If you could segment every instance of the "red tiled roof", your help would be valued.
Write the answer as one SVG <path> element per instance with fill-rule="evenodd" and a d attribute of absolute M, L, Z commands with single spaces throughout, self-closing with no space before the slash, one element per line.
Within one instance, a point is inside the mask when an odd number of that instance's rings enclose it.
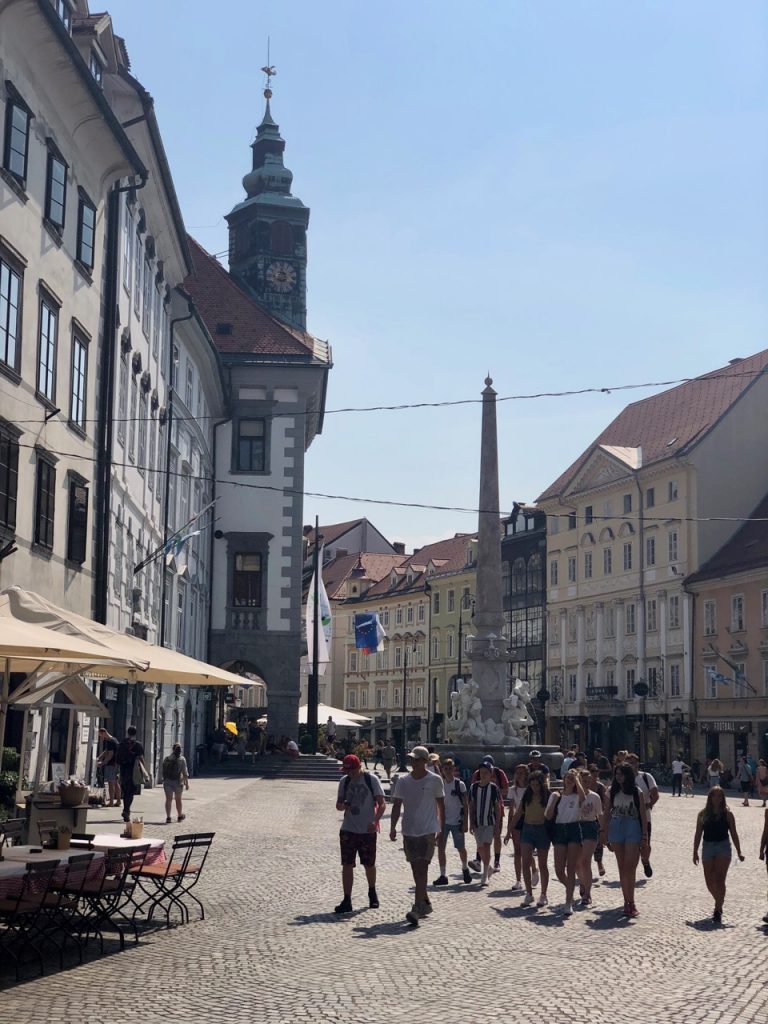
<path fill-rule="evenodd" d="M 355 520 L 326 526 L 320 525 L 320 534 L 325 545 L 331 544 L 342 535 L 363 522 L 363 517 Z M 309 549 L 313 548 L 315 543 L 315 530 L 313 526 L 305 535 L 306 542 Z"/>
<path fill-rule="evenodd" d="M 539 502 L 562 493 L 567 485 L 586 463 L 596 446 L 642 447 L 642 462 L 643 466 L 680 454 L 694 445 L 707 433 L 750 386 L 759 374 L 768 368 L 768 353 L 767 349 L 659 394 L 631 404 L 620 413 L 584 453 L 539 496 Z"/>
<path fill-rule="evenodd" d="M 328 596 L 331 600 L 340 597 L 343 585 L 357 566 L 359 559 L 365 572 L 363 579 L 378 582 L 388 575 L 392 568 L 402 561 L 402 555 L 373 553 L 363 552 L 359 554 L 352 554 L 333 559 L 323 570 L 323 578 Z"/>
<path fill-rule="evenodd" d="M 730 540 L 725 543 L 701 568 L 686 579 L 687 584 L 728 575 L 754 568 L 768 567 L 768 521 L 751 521 L 742 525 Z M 752 513 L 750 518 L 754 520 L 768 520 L 768 496 L 766 496 Z"/>
<path fill-rule="evenodd" d="M 426 572 L 430 563 L 439 565 L 437 576 L 459 571 L 467 567 L 467 546 L 477 534 L 458 534 L 454 537 L 425 546 L 412 555 L 401 559 L 398 566 L 398 582 L 391 588 L 388 574 L 377 584 L 369 589 L 362 599 L 379 596 L 384 596 L 421 587 L 428 578 Z M 414 579 L 408 584 L 406 571 L 409 566 L 414 569 Z"/>
<path fill-rule="evenodd" d="M 227 353 L 252 353 L 265 355 L 313 357 L 315 351 L 315 340 L 310 334 L 288 326 L 271 315 L 262 307 L 233 279 L 216 258 L 203 249 L 196 240 L 188 236 L 193 265 L 193 273 L 185 279 L 184 287 L 193 300 L 218 350 Z M 223 334 L 216 330 L 219 325 L 229 325 L 229 333 Z"/>

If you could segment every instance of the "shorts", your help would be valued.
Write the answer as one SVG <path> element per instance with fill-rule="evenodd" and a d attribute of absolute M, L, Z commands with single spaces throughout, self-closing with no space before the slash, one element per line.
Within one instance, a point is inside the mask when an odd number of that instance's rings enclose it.
<path fill-rule="evenodd" d="M 582 841 L 597 841 L 599 837 L 599 826 L 597 821 L 582 821 L 581 825 Z"/>
<path fill-rule="evenodd" d="M 534 847 L 538 850 L 548 850 L 551 844 L 551 839 L 546 825 L 542 824 L 528 824 L 524 823 L 521 834 L 521 843 L 530 845 Z"/>
<path fill-rule="evenodd" d="M 752 785 L 752 781 L 740 781 L 740 788 L 742 793 L 747 793 L 751 791 Z"/>
<path fill-rule="evenodd" d="M 608 829 L 608 844 L 640 844 L 642 836 L 642 831 L 640 822 L 638 819 L 625 816 L 610 818 Z"/>
<path fill-rule="evenodd" d="M 183 791 L 183 786 L 181 782 L 177 782 L 172 780 L 164 779 L 163 782 L 163 787 L 164 791 L 167 796 L 175 796 L 180 795 Z"/>
<path fill-rule="evenodd" d="M 488 825 L 486 826 L 477 826 L 474 831 L 474 837 L 478 846 L 484 845 L 488 845 L 492 843 L 496 832 L 496 825 Z"/>
<path fill-rule="evenodd" d="M 416 862 L 430 863 L 433 857 L 436 843 L 435 834 L 430 834 L 419 836 L 403 836 L 403 848 L 407 862 L 412 864 Z"/>
<path fill-rule="evenodd" d="M 447 844 L 449 834 L 453 841 L 454 850 L 461 851 L 465 850 L 465 834 L 462 830 L 462 826 L 457 824 L 453 825 L 445 824 L 443 832 L 443 843 Z"/>
<path fill-rule="evenodd" d="M 117 778 L 117 769 L 115 765 L 108 764 L 103 766 L 102 770 L 104 783 L 115 782 Z"/>
<path fill-rule="evenodd" d="M 570 843 L 576 843 L 581 844 L 582 840 L 582 830 L 580 822 L 572 822 L 568 823 L 556 823 L 554 834 L 552 840 L 555 845 L 567 845 Z"/>
<path fill-rule="evenodd" d="M 357 854 L 361 863 L 365 867 L 373 867 L 376 861 L 377 833 L 357 833 L 343 830 L 339 832 L 340 840 L 341 864 L 349 866 L 355 866 Z"/>
<path fill-rule="evenodd" d="M 702 845 L 702 859 L 703 861 L 712 859 L 716 857 L 725 857 L 730 860 L 732 856 L 731 844 L 728 838 L 721 841 L 704 841 Z"/>

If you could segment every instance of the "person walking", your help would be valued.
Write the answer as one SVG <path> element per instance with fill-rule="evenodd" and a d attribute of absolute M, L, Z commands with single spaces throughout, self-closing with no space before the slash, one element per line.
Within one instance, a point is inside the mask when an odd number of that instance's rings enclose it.
<path fill-rule="evenodd" d="M 726 880 L 732 857 L 731 838 L 735 847 L 740 861 L 744 861 L 732 811 L 728 809 L 724 790 L 715 786 L 708 794 L 705 807 L 698 815 L 694 839 L 693 862 L 697 866 L 699 862 L 699 845 L 703 837 L 702 852 L 702 863 L 706 885 L 715 902 L 712 921 L 719 924 L 722 920 L 723 905 L 726 893 Z"/>
<path fill-rule="evenodd" d="M 768 766 L 764 758 L 760 758 L 757 765 L 756 773 L 757 797 L 763 801 L 762 805 L 764 809 L 768 800 Z"/>
<path fill-rule="evenodd" d="M 580 779 L 585 796 L 581 806 L 581 816 L 580 820 L 582 837 L 581 848 L 577 872 L 580 884 L 581 908 L 588 908 L 592 902 L 592 858 L 596 851 L 599 834 L 600 821 L 604 811 L 603 799 L 596 787 L 601 785 L 597 780 L 597 773 L 593 774 L 589 769 L 582 769 L 579 774 Z M 598 864 L 599 869 L 605 870 L 600 860 Z"/>
<path fill-rule="evenodd" d="M 447 842 L 450 835 L 455 850 L 459 853 L 462 866 L 463 880 L 468 885 L 472 879 L 467 863 L 467 856 L 465 836 L 469 826 L 470 816 L 467 789 L 463 781 L 456 776 L 454 760 L 448 757 L 440 763 L 440 773 L 443 779 L 445 804 L 444 827 L 437 843 L 438 860 L 440 873 L 432 884 L 436 886 L 447 886 L 449 882 L 446 872 L 447 868 Z"/>
<path fill-rule="evenodd" d="M 403 810 L 403 847 L 406 859 L 410 865 L 415 887 L 415 898 L 411 909 L 406 915 L 406 920 L 413 926 L 418 926 L 420 920 L 432 912 L 432 906 L 427 894 L 428 869 L 433 856 L 438 836 L 444 831 L 445 819 L 445 803 L 443 779 L 439 776 L 427 771 L 429 752 L 423 745 L 415 745 L 408 756 L 412 766 L 412 771 L 399 777 L 395 791 L 391 814 L 390 840 L 394 842 L 397 837 L 397 825 Z"/>
<path fill-rule="evenodd" d="M 648 839 L 648 827 L 645 801 L 636 784 L 635 772 L 628 760 L 616 765 L 609 795 L 608 809 L 603 818 L 601 833 L 610 850 L 615 853 L 624 901 L 623 915 L 632 918 L 639 916 L 635 901 L 635 888 L 637 864 L 642 853 L 647 851 Z"/>
<path fill-rule="evenodd" d="M 507 798 L 509 787 L 509 780 L 503 769 L 496 767 L 492 756 L 488 755 L 483 758 L 482 764 L 488 766 L 502 799 L 501 809 L 496 818 L 495 833 L 493 838 L 494 854 L 494 863 L 492 871 L 497 873 L 500 869 L 500 863 L 502 842 L 501 838 L 504 802 Z M 481 871 L 481 860 L 480 851 L 478 846 L 474 860 L 469 862 L 470 868 L 475 871 Z M 479 780 L 479 768 L 474 771 L 469 783 L 473 783 Z"/>
<path fill-rule="evenodd" d="M 562 791 L 551 793 L 545 813 L 546 820 L 554 824 L 553 844 L 554 848 L 554 864 L 556 876 L 565 889 L 565 902 L 561 912 L 563 916 L 570 916 L 573 911 L 573 897 L 582 851 L 581 810 L 585 797 L 580 778 L 575 770 L 569 770 L 564 774 Z"/>
<path fill-rule="evenodd" d="M 608 787 L 601 780 L 601 774 L 597 764 L 592 764 L 588 770 L 589 774 L 589 791 L 597 794 L 602 804 L 602 813 L 598 818 L 597 841 L 594 851 L 594 860 L 598 867 L 598 874 L 601 878 L 607 873 L 604 864 L 604 845 L 601 837 L 600 824 L 608 806 Z"/>
<path fill-rule="evenodd" d="M 387 780 L 391 780 L 391 774 L 393 766 L 397 758 L 397 752 L 390 737 L 381 752 L 381 759 L 386 774 Z"/>
<path fill-rule="evenodd" d="M 98 731 L 99 741 L 102 745 L 102 750 L 96 762 L 97 766 L 101 768 L 104 784 L 107 791 L 108 798 L 105 807 L 119 806 L 121 798 L 121 791 L 118 776 L 118 766 L 116 760 L 116 756 L 119 744 L 115 737 L 110 734 L 106 728 L 100 727 Z"/>
<path fill-rule="evenodd" d="M 493 780 L 493 764 L 483 760 L 477 770 L 477 779 L 471 783 L 469 793 L 470 819 L 470 828 L 477 844 L 478 854 L 482 866 L 481 887 L 487 886 L 490 872 L 490 852 L 503 805 L 502 792 Z"/>
<path fill-rule="evenodd" d="M 642 795 L 645 803 L 647 824 L 647 845 L 641 853 L 644 875 L 648 878 L 653 877 L 653 869 L 650 862 L 652 835 L 652 809 L 658 801 L 660 796 L 656 780 L 650 773 L 641 770 L 638 756 L 633 753 L 627 753 L 626 762 L 630 764 L 634 771 L 636 784 Z"/>
<path fill-rule="evenodd" d="M 690 770 L 683 760 L 682 752 L 678 752 L 677 757 L 671 761 L 672 779 L 672 797 L 677 796 L 682 798 L 682 793 L 683 775 L 686 770 Z"/>
<path fill-rule="evenodd" d="M 122 819 L 129 823 L 132 804 L 135 796 L 140 795 L 142 783 L 149 781 L 149 775 L 144 762 L 144 746 L 136 740 L 137 731 L 134 726 L 129 726 L 126 731 L 126 736 L 118 745 L 115 759 L 119 768 L 123 803 Z"/>
<path fill-rule="evenodd" d="M 721 782 L 721 778 L 724 768 L 723 764 L 719 759 L 715 758 L 709 762 L 706 771 L 707 780 L 709 789 L 719 786 Z"/>
<path fill-rule="evenodd" d="M 171 810 L 173 801 L 175 800 L 178 822 L 183 821 L 186 817 L 182 810 L 182 792 L 189 789 L 189 777 L 187 763 L 179 743 L 174 743 L 172 753 L 163 760 L 162 767 L 162 777 L 165 796 L 166 824 L 171 823 Z"/>
<path fill-rule="evenodd" d="M 369 908 L 379 908 L 379 901 L 376 889 L 376 858 L 379 823 L 386 807 L 386 803 L 380 781 L 375 774 L 362 770 L 360 758 L 354 754 L 348 754 L 343 758 L 341 770 L 344 775 L 338 786 L 336 809 L 344 812 L 339 834 L 342 871 L 343 899 L 334 909 L 335 914 L 352 913 L 351 901 L 356 861 L 358 857 L 365 872 L 368 885 Z"/>
<path fill-rule="evenodd" d="M 541 883 L 540 896 L 536 906 L 543 907 L 548 905 L 547 893 L 549 878 L 549 873 L 547 861 L 551 840 L 546 823 L 546 810 L 550 795 L 547 777 L 540 772 L 536 771 L 530 773 L 528 785 L 516 813 L 512 828 L 522 821 L 521 844 L 523 875 L 526 891 L 522 906 L 531 906 L 534 902 L 533 892 L 534 878 L 534 850 L 536 853 Z"/>
<path fill-rule="evenodd" d="M 382 754 L 384 743 L 380 738 L 377 742 L 373 752 L 373 763 L 372 767 L 375 772 L 377 765 L 382 764 L 383 767 Z"/>
<path fill-rule="evenodd" d="M 749 806 L 749 798 L 754 786 L 754 774 L 746 756 L 742 755 L 739 759 L 737 771 L 737 776 L 743 796 L 742 805 Z"/>
<path fill-rule="evenodd" d="M 511 785 L 508 792 L 509 805 L 508 810 L 508 824 L 504 844 L 508 844 L 511 839 L 513 843 L 513 859 L 515 875 L 515 882 L 512 887 L 512 891 L 519 891 L 523 889 L 522 874 L 521 822 L 514 826 L 517 811 L 527 788 L 529 776 L 529 770 L 527 764 L 519 764 L 515 768 Z"/>

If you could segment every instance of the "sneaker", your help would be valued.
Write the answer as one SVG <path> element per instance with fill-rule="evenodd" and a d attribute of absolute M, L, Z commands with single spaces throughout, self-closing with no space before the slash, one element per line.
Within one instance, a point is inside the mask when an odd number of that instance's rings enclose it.
<path fill-rule="evenodd" d="M 591 896 L 586 896 L 581 899 L 579 906 L 583 909 L 585 909 L 591 906 L 593 902 Z"/>
<path fill-rule="evenodd" d="M 639 916 L 639 912 L 635 904 L 631 903 L 628 908 L 627 916 L 631 918 L 635 918 Z"/>
<path fill-rule="evenodd" d="M 419 923 L 419 916 L 418 910 L 415 904 L 410 911 L 406 913 L 405 918 L 408 923 L 413 927 L 418 927 Z"/>
<path fill-rule="evenodd" d="M 181 821 L 185 820 L 186 816 L 185 814 L 180 814 L 178 817 L 178 822 L 183 822 Z"/>
<path fill-rule="evenodd" d="M 499 873 L 501 869 L 499 861 L 495 861 L 493 866 L 491 869 L 493 873 Z"/>
<path fill-rule="evenodd" d="M 566 902 L 561 910 L 561 915 L 565 917 L 572 915 L 573 911 L 573 907 L 571 902 L 566 901 Z"/>
<path fill-rule="evenodd" d="M 433 885 L 436 886 L 448 886 L 449 882 L 448 878 L 444 875 L 441 874 L 438 878 L 434 880 Z"/>
<path fill-rule="evenodd" d="M 531 906 L 534 902 L 534 898 L 532 893 L 526 893 L 522 905 L 525 906 Z M 768 917 L 768 915 L 765 916 Z"/>
<path fill-rule="evenodd" d="M 536 888 L 539 884 L 540 879 L 539 876 L 539 872 L 537 868 L 532 868 L 532 886 Z"/>
<path fill-rule="evenodd" d="M 713 922 L 719 924 L 722 922 L 722 911 L 716 908 L 713 912 L 712 919 Z"/>
<path fill-rule="evenodd" d="M 643 870 L 646 877 L 649 878 L 653 876 L 653 869 L 650 862 L 643 862 Z"/>
<path fill-rule="evenodd" d="M 167 817 L 166 820 L 166 824 L 168 824 L 172 823 L 172 819 L 171 817 Z"/>
<path fill-rule="evenodd" d="M 539 907 L 544 907 L 548 905 L 548 899 L 546 895 L 541 895 L 536 904 Z"/>
<path fill-rule="evenodd" d="M 334 908 L 334 912 L 337 914 L 351 913 L 353 909 L 351 902 L 351 898 L 345 896 L 341 903 Z"/>
<path fill-rule="evenodd" d="M 480 872 L 481 868 L 480 860 L 476 859 L 468 861 L 468 866 L 472 871 L 476 872 Z"/>
<path fill-rule="evenodd" d="M 515 892 L 518 891 L 522 891 L 523 887 L 522 882 L 520 881 L 516 881 L 513 885 L 511 891 Z"/>
<path fill-rule="evenodd" d="M 380 905 L 379 901 L 378 896 L 375 889 L 369 889 L 368 897 L 369 899 L 369 908 L 373 909 L 377 909 Z"/>
<path fill-rule="evenodd" d="M 472 880 L 471 872 L 467 866 L 463 870 L 463 880 L 465 884 L 470 884 Z"/>
<path fill-rule="evenodd" d="M 622 916 L 628 917 L 629 915 L 629 911 L 630 905 L 626 903 L 625 903 L 621 912 Z"/>
<path fill-rule="evenodd" d="M 420 917 L 425 917 L 433 912 L 433 908 L 431 902 L 427 899 L 422 903 L 420 904 L 418 910 Z"/>

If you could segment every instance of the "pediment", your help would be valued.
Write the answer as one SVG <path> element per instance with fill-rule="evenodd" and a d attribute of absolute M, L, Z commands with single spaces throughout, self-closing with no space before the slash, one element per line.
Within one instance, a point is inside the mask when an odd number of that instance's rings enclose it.
<path fill-rule="evenodd" d="M 625 480 L 629 475 L 627 463 L 602 448 L 596 448 L 588 458 L 584 465 L 568 486 L 565 493 L 567 495 L 590 491 L 621 480 Z"/>

